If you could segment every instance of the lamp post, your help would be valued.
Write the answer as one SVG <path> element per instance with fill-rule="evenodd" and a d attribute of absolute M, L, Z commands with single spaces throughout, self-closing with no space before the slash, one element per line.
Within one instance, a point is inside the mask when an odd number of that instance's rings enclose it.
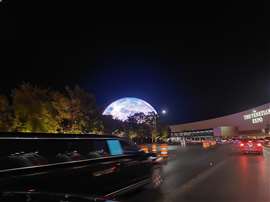
<path fill-rule="evenodd" d="M 157 120 L 158 114 L 156 114 L 155 113 L 153 122 L 154 128 L 153 126 L 154 130 L 153 132 L 152 130 L 151 138 L 151 142 L 154 143 L 154 132 L 156 132 L 157 128 Z"/>
<path fill-rule="evenodd" d="M 159 116 L 159 114 L 155 114 L 153 123 L 154 127 L 154 131 L 152 132 L 151 139 L 152 143 L 154 143 L 154 136 L 153 132 L 157 133 L 157 120 Z M 164 116 L 167 114 L 167 110 L 163 109 L 162 109 L 160 114 Z"/>

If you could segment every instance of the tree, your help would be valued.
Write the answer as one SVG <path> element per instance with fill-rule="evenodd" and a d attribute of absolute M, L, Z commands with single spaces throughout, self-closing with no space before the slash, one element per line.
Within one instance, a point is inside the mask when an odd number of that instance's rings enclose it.
<path fill-rule="evenodd" d="M 160 118 L 156 113 L 152 112 L 151 112 L 147 114 L 141 113 L 136 113 L 128 118 L 126 122 L 126 133 L 129 138 L 132 137 L 132 139 L 137 139 L 149 142 L 149 139 L 151 139 L 151 142 L 164 141 L 167 139 L 168 135 L 168 127 L 165 125 L 161 123 Z"/>
<path fill-rule="evenodd" d="M 134 131 L 130 130 L 131 131 L 128 131 L 127 136 L 132 142 L 134 139 L 134 138 L 138 137 L 138 134 Z"/>
<path fill-rule="evenodd" d="M 128 117 L 127 122 L 132 122 L 138 124 L 144 124 L 146 122 L 146 118 L 147 118 L 145 114 L 142 112 L 138 112 L 140 113 L 136 113 Z"/>
<path fill-rule="evenodd" d="M 51 103 L 50 97 L 48 95 L 48 90 L 32 86 L 29 84 L 23 84 L 18 88 L 13 91 L 12 96 L 13 100 L 14 116 L 14 122 L 13 126 L 15 131 L 24 132 L 45 132 L 54 133 L 58 131 L 59 125 L 56 119 L 55 120 L 56 112 Z"/>
<path fill-rule="evenodd" d="M 162 141 L 167 141 L 167 139 L 169 135 L 169 128 L 166 126 L 165 126 L 161 129 L 160 138 Z"/>
<path fill-rule="evenodd" d="M 14 122 L 13 127 L 15 131 L 26 132 L 44 132 L 53 133 L 57 132 L 68 133 L 101 133 L 103 130 L 103 126 L 101 120 L 99 111 L 97 110 L 95 98 L 94 96 L 86 92 L 77 86 L 72 89 L 67 86 L 64 92 L 55 91 L 51 91 L 47 89 L 42 89 L 28 84 L 24 84 L 14 90 L 12 94 L 14 113 Z"/>
<path fill-rule="evenodd" d="M 71 109 L 71 124 L 72 122 L 71 132 L 80 133 L 100 133 L 103 131 L 103 127 L 100 114 L 97 108 L 96 103 L 95 97 L 93 95 L 86 92 L 76 85 L 75 88 L 71 89 L 72 88 L 66 87 L 66 89 L 67 93 L 71 102 L 70 111 Z"/>
<path fill-rule="evenodd" d="M 50 94 L 52 101 L 52 105 L 56 112 L 56 114 L 55 118 L 59 126 L 59 128 L 58 132 L 60 132 L 65 133 L 70 131 L 71 127 L 71 101 L 66 95 L 62 93 L 57 91 L 54 91 L 50 93 Z"/>
<path fill-rule="evenodd" d="M 150 112 L 146 115 L 145 116 L 145 123 L 151 127 L 154 128 L 156 128 L 159 122 L 159 116 L 154 112 Z"/>
<path fill-rule="evenodd" d="M 103 115 L 102 117 L 102 121 L 104 128 L 104 132 L 107 133 L 120 133 L 124 132 L 124 124 L 125 126 L 124 122 L 120 121 L 121 120 L 113 119 L 114 118 L 110 115 Z"/>
<path fill-rule="evenodd" d="M 7 97 L 2 95 L 0 95 L 0 131 L 3 132 L 11 131 L 12 129 L 13 119 L 13 115 L 11 106 Z"/>
<path fill-rule="evenodd" d="M 155 127 L 153 130 L 152 128 L 151 135 L 151 141 L 153 142 L 157 142 L 158 139 L 160 135 L 159 136 L 159 132 Z"/>
<path fill-rule="evenodd" d="M 151 136 L 151 127 L 147 122 L 147 116 L 143 113 L 136 113 L 131 116 L 130 115 L 126 121 L 126 133 L 129 134 L 131 130 L 131 132 L 134 140 L 134 138 L 138 139 L 138 141 L 142 141 L 142 140 Z M 129 138 L 129 135 L 128 136 Z"/>

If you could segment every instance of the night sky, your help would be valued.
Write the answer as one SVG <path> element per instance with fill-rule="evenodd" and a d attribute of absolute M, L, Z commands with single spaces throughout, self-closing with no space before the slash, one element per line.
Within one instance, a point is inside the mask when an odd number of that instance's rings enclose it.
<path fill-rule="evenodd" d="M 8 0 L 3 0 L 0 4 L 0 66 L 1 70 L 0 93 L 10 93 L 12 89 L 23 82 L 27 82 L 52 89 L 60 89 L 67 85 L 72 86 L 76 84 L 96 95 L 98 105 L 102 108 L 116 99 L 127 96 L 137 97 L 145 100 L 151 104 L 159 111 L 164 108 L 168 110 L 166 121 L 170 123 L 181 123 L 206 119 L 237 112 L 269 102 L 270 96 L 269 37 L 270 39 L 268 8 L 263 2 L 255 1 L 251 4 L 247 2 L 243 4 L 230 3 L 215 5 L 198 5 L 196 9 L 192 4 L 184 6 L 176 12 L 169 9 L 165 11 L 153 9 L 153 14 L 147 10 L 143 12 L 138 10 L 134 11 L 129 7 L 123 15 L 112 8 L 98 10 L 98 14 L 94 14 L 95 7 L 85 5 L 81 7 L 74 5 L 75 1 L 66 8 L 49 5 L 41 5 L 27 4 L 22 1 L 20 5 Z"/>

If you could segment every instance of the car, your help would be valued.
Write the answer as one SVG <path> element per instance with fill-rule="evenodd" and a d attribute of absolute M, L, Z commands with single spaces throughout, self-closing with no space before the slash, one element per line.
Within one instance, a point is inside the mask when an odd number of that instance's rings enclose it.
<path fill-rule="evenodd" d="M 162 160 L 158 157 L 151 153 L 145 153 L 135 144 L 125 139 L 113 136 L 97 135 L 87 134 L 83 135 L 61 134 L 28 134 L 19 133 L 15 134 L 1 134 L 0 137 L 0 191 L 30 191 L 57 193 L 86 194 L 93 196 L 97 196 L 111 198 L 142 186 L 153 189 L 158 189 L 164 180 L 162 165 Z"/>
<path fill-rule="evenodd" d="M 241 153 L 245 154 L 252 153 L 262 154 L 263 152 L 263 147 L 262 143 L 255 140 L 247 139 L 249 140 L 241 140 L 241 143 L 240 141 L 239 146 Z"/>
<path fill-rule="evenodd" d="M 266 137 L 264 140 L 264 145 L 269 146 L 270 146 L 270 137 Z"/>
<path fill-rule="evenodd" d="M 234 139 L 232 142 L 232 143 L 238 145 L 236 144 L 240 144 L 241 140 L 237 139 Z"/>

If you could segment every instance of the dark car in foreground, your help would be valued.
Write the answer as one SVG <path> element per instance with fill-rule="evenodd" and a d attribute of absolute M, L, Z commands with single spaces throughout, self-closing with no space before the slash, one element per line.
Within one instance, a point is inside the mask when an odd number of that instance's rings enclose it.
<path fill-rule="evenodd" d="M 112 200 L 108 200 L 103 198 L 99 198 L 86 196 L 80 195 L 67 194 L 51 193 L 31 192 L 4 192 L 0 194 L 0 201 L 3 202 L 113 202 Z"/>
<path fill-rule="evenodd" d="M 263 146 L 261 142 L 260 141 L 247 139 L 248 140 L 241 140 L 239 144 L 239 146 L 241 153 L 246 154 L 254 153 L 257 154 L 262 154 L 263 152 Z"/>
<path fill-rule="evenodd" d="M 154 188 L 158 188 L 163 181 L 162 166 L 160 159 L 150 154 L 147 154 L 142 151 L 133 143 L 123 139 L 113 136 L 87 135 L 53 134 L 2 134 L 0 137 L 0 191 L 15 191 L 61 193 L 80 194 L 86 194 L 90 196 L 99 196 L 107 198 L 111 198 L 131 190 L 144 186 Z"/>

